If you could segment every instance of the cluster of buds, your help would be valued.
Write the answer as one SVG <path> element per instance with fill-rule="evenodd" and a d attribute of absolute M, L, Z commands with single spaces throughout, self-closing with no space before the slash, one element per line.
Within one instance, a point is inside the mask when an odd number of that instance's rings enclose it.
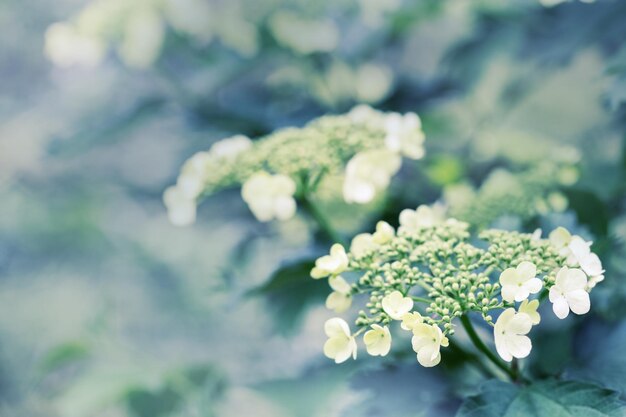
<path fill-rule="evenodd" d="M 343 198 L 348 203 L 367 203 L 386 188 L 401 166 L 402 158 L 419 159 L 424 155 L 424 135 L 419 117 L 414 113 L 401 114 L 380 112 L 361 104 L 344 115 L 322 117 L 301 128 L 285 128 L 255 141 L 241 135 L 219 141 L 208 151 L 195 154 L 183 166 L 176 185 L 165 190 L 164 199 L 172 224 L 187 225 L 195 220 L 196 206 L 199 199 L 225 188 L 241 186 L 243 198 L 259 221 L 268 221 L 274 219 L 285 220 L 293 216 L 296 211 L 296 199 L 311 196 L 325 175 L 344 175 Z"/>
<path fill-rule="evenodd" d="M 536 216 L 552 212 L 561 212 L 567 209 L 568 203 L 567 197 L 559 190 L 575 183 L 578 178 L 578 173 L 573 161 L 566 159 L 561 160 L 556 159 L 544 161 L 521 171 L 513 172 L 500 168 L 493 171 L 477 189 L 466 183 L 448 186 L 444 191 L 444 199 L 449 208 L 450 215 L 468 222 L 473 226 L 484 227 L 488 226 L 502 216 L 515 216 L 523 220 L 531 219 Z"/>
<path fill-rule="evenodd" d="M 355 323 L 358 330 L 353 334 L 347 322 L 340 318 L 333 318 L 326 323 L 325 330 L 329 338 L 323 352 L 338 363 L 356 356 L 357 348 L 356 337 L 362 333 L 367 352 L 371 355 L 385 355 L 391 350 L 391 330 L 397 321 L 401 329 L 412 333 L 412 344 L 420 364 L 427 367 L 437 365 L 440 360 L 440 348 L 449 345 L 448 337 L 455 332 L 455 320 L 472 313 L 480 315 L 494 330 L 494 339 L 498 354 L 506 361 L 528 356 L 532 346 L 528 333 L 540 320 L 538 305 L 547 297 L 552 304 L 555 315 L 563 320 L 571 311 L 576 314 L 586 314 L 590 308 L 589 292 L 603 277 L 604 270 L 598 257 L 590 249 L 591 244 L 561 228 L 556 229 L 546 238 L 542 238 L 540 231 L 531 234 L 491 229 L 472 237 L 468 224 L 448 217 L 436 207 L 421 206 L 414 210 L 404 210 L 400 215 L 398 231 L 385 222 L 379 222 L 373 234 L 362 234 L 355 237 L 348 253 L 339 243 L 333 246 L 329 254 L 318 259 L 310 275 L 315 279 L 327 278 L 333 291 L 327 298 L 327 307 L 339 313 L 350 309 L 353 299 L 365 298 L 365 309 L 359 311 Z"/>

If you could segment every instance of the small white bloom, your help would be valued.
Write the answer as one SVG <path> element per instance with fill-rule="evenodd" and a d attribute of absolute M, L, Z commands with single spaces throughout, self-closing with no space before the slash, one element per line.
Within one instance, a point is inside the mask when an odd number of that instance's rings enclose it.
<path fill-rule="evenodd" d="M 349 309 L 352 303 L 351 286 L 346 282 L 344 278 L 338 275 L 329 277 L 329 285 L 334 291 L 330 294 L 328 296 L 325 304 L 327 308 L 333 310 L 337 313 L 342 313 Z"/>
<path fill-rule="evenodd" d="M 519 264 L 516 268 L 508 268 L 502 272 L 499 279 L 501 286 L 501 292 L 502 298 L 506 301 L 511 302 L 515 301 L 519 302 L 527 299 L 530 294 L 534 294 L 540 291 L 542 284 L 541 280 L 536 277 L 536 267 L 532 262 L 524 261 Z"/>
<path fill-rule="evenodd" d="M 553 304 L 553 310 L 556 316 L 562 319 L 567 317 L 570 310 L 574 313 L 579 315 L 586 314 L 590 309 L 590 300 L 588 292 L 585 289 L 587 285 L 587 278 L 585 274 L 582 270 L 574 268 L 562 267 L 557 274 L 555 285 L 549 289 L 549 299 Z"/>
<path fill-rule="evenodd" d="M 333 311 L 337 313 L 342 313 L 348 310 L 352 303 L 352 295 L 334 291 L 327 296 L 325 303 L 326 308 Z"/>
<path fill-rule="evenodd" d="M 592 277 L 600 275 L 604 273 L 600 259 L 590 249 L 592 242 L 586 241 L 581 236 L 572 236 L 564 227 L 559 227 L 550 234 L 550 240 L 554 247 L 558 250 L 560 255 L 567 258 L 566 262 L 570 266 L 580 266 L 588 275 Z"/>
<path fill-rule="evenodd" d="M 539 306 L 539 300 L 536 299 L 531 301 L 525 300 L 521 303 L 518 309 L 519 313 L 523 313 L 527 314 L 530 318 L 533 325 L 539 324 L 541 318 L 537 310 Z"/>
<path fill-rule="evenodd" d="M 346 202 L 363 204 L 371 201 L 375 198 L 376 193 L 386 188 L 389 184 L 392 176 L 396 174 L 401 165 L 401 159 L 397 154 L 385 149 L 379 149 L 361 152 L 355 155 L 347 164 L 343 190 L 343 195 Z"/>
<path fill-rule="evenodd" d="M 439 206 L 433 207 L 426 205 L 421 205 L 415 210 L 405 209 L 400 213 L 399 220 L 401 228 L 406 231 L 416 231 L 425 228 L 432 227 L 442 222 L 444 218 L 443 210 Z"/>
<path fill-rule="evenodd" d="M 349 260 L 344 248 L 341 244 L 333 244 L 330 250 L 330 254 L 321 257 L 316 260 L 315 266 L 311 272 L 311 276 L 316 279 L 326 277 L 330 275 L 337 275 L 343 272 L 348 268 Z"/>
<path fill-rule="evenodd" d="M 390 351 L 392 339 L 389 329 L 387 326 L 382 327 L 376 324 L 372 324 L 372 329 L 366 332 L 363 339 L 368 353 L 373 356 L 386 356 Z"/>
<path fill-rule="evenodd" d="M 296 190 L 296 184 L 290 177 L 283 175 L 271 175 L 266 172 L 261 171 L 251 176 L 243 185 L 241 193 L 244 200 L 258 220 L 264 222 L 274 219 L 285 220 L 292 218 L 296 211 L 296 203 L 293 197 Z"/>
<path fill-rule="evenodd" d="M 376 243 L 372 234 L 366 233 L 362 233 L 355 236 L 352 240 L 350 248 L 350 252 L 356 257 L 359 258 L 365 255 L 378 248 L 379 244 Z"/>
<path fill-rule="evenodd" d="M 353 123 L 359 124 L 363 124 L 368 122 L 378 116 L 378 112 L 368 105 L 364 104 L 359 104 L 352 108 L 348 114 L 348 116 Z"/>
<path fill-rule="evenodd" d="M 419 159 L 423 157 L 425 153 L 423 145 L 425 137 L 421 127 L 421 120 L 417 114 L 411 112 L 404 115 L 397 113 L 391 113 L 386 117 L 385 126 L 386 133 L 385 144 L 390 151 L 398 152 L 407 157 L 413 159 Z"/>
<path fill-rule="evenodd" d="M 237 135 L 221 140 L 213 144 L 210 150 L 211 155 L 220 159 L 232 159 L 242 152 L 251 148 L 252 142 L 249 138 L 243 135 Z"/>
<path fill-rule="evenodd" d="M 357 356 L 357 347 L 356 342 L 350 331 L 348 324 L 343 319 L 337 318 L 327 320 L 324 326 L 325 333 L 329 339 L 328 339 L 324 345 L 324 355 L 331 359 L 334 359 L 336 363 L 342 363 L 352 356 L 355 360 Z"/>
<path fill-rule="evenodd" d="M 376 226 L 376 230 L 372 237 L 373 238 L 373 242 L 380 245 L 388 243 L 395 235 L 395 231 L 393 227 L 386 222 L 382 221 L 379 221 Z"/>
<path fill-rule="evenodd" d="M 396 290 L 385 296 L 382 300 L 382 305 L 383 309 L 392 319 L 397 320 L 401 320 L 406 313 L 410 312 L 413 307 L 413 300 L 409 297 L 404 297 L 401 292 Z"/>
<path fill-rule="evenodd" d="M 494 326 L 494 338 L 497 351 L 501 358 L 508 362 L 514 358 L 523 358 L 529 355 L 532 348 L 532 344 L 530 338 L 526 336 L 530 331 L 532 327 L 532 319 L 527 313 L 517 313 L 514 308 L 509 308 L 500 314 Z"/>
<path fill-rule="evenodd" d="M 410 312 L 403 315 L 402 318 L 401 328 L 408 331 L 412 331 L 416 325 L 423 322 L 423 316 L 418 312 Z"/>
<path fill-rule="evenodd" d="M 420 364 L 425 367 L 432 367 L 437 365 L 441 361 L 440 346 L 448 347 L 449 343 L 448 339 L 443 334 L 440 328 L 434 324 L 430 325 L 423 323 L 417 323 L 413 329 L 412 346 L 417 355 L 417 359 Z"/>
<path fill-rule="evenodd" d="M 178 226 L 186 226 L 192 224 L 196 218 L 196 203 L 194 199 L 190 199 L 177 187 L 173 186 L 166 189 L 163 195 L 163 201 L 167 209 L 169 219 L 172 224 Z"/>

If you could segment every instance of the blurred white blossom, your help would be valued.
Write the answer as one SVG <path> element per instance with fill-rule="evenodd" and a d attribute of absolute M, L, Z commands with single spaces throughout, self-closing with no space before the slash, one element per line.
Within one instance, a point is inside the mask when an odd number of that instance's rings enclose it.
<path fill-rule="evenodd" d="M 294 196 L 296 189 L 296 184 L 290 177 L 280 174 L 272 175 L 262 171 L 253 175 L 243 184 L 241 192 L 242 197 L 249 207 L 252 212 L 259 221 L 269 221 L 273 219 L 286 220 L 292 217 L 296 211 L 296 202 Z"/>

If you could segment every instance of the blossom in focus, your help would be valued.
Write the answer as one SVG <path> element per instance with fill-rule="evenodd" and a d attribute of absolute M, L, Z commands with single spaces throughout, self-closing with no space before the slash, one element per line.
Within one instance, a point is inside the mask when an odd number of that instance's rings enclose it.
<path fill-rule="evenodd" d="M 410 312 L 413 307 L 413 301 L 410 297 L 406 297 L 399 291 L 394 291 L 382 298 L 382 305 L 383 309 L 392 319 L 397 320 L 402 320 L 403 316 L 409 312 Z"/>
<path fill-rule="evenodd" d="M 536 299 L 531 301 L 525 300 L 521 303 L 518 309 L 518 312 L 527 314 L 530 318 L 533 325 L 539 324 L 541 318 L 537 310 L 539 306 L 539 300 Z"/>
<path fill-rule="evenodd" d="M 497 351 L 501 358 L 508 362 L 515 358 L 523 358 L 529 355 L 532 348 L 532 344 L 530 339 L 527 335 L 530 331 L 533 325 L 531 317 L 527 313 L 516 312 L 514 308 L 508 308 L 499 315 L 494 327 L 494 338 Z"/>
<path fill-rule="evenodd" d="M 163 200 L 167 210 L 169 220 L 173 225 L 180 226 L 186 226 L 195 222 L 196 216 L 196 203 L 195 199 L 190 199 L 180 188 L 173 186 L 166 189 L 163 195 Z"/>
<path fill-rule="evenodd" d="M 388 326 L 383 327 L 374 323 L 371 328 L 373 329 L 366 332 L 363 339 L 368 353 L 373 356 L 386 356 L 390 351 L 392 339 Z"/>
<path fill-rule="evenodd" d="M 379 221 L 376 226 L 376 230 L 373 234 L 363 233 L 356 235 L 352 240 L 350 248 L 350 252 L 357 257 L 361 257 L 387 243 L 395 236 L 395 231 L 393 227 L 384 221 Z"/>
<path fill-rule="evenodd" d="M 253 175 L 244 183 L 241 191 L 242 197 L 249 207 L 252 212 L 259 221 L 265 222 L 273 219 L 286 220 L 292 217 L 296 211 L 296 203 L 294 197 L 296 190 L 296 184 L 290 177 L 280 174 L 272 175 L 262 171 Z"/>
<path fill-rule="evenodd" d="M 358 153 L 347 163 L 343 191 L 343 195 L 346 202 L 363 204 L 372 201 L 378 192 L 385 189 L 389 184 L 392 176 L 396 174 L 400 168 L 401 164 L 401 157 L 393 152 L 386 149 L 377 149 Z"/>
<path fill-rule="evenodd" d="M 344 278 L 338 275 L 329 277 L 329 285 L 334 290 L 327 298 L 325 304 L 328 309 L 333 310 L 337 313 L 341 313 L 349 309 L 352 303 L 351 288 Z"/>
<path fill-rule="evenodd" d="M 412 331 L 416 325 L 423 322 L 423 316 L 418 312 L 410 312 L 403 315 L 402 318 L 401 328 L 408 331 Z"/>
<path fill-rule="evenodd" d="M 321 257 L 316 260 L 315 266 L 311 272 L 311 276 L 316 279 L 326 277 L 330 275 L 337 275 L 345 271 L 348 267 L 349 260 L 344 248 L 341 244 L 334 244 L 330 250 L 330 254 Z"/>
<path fill-rule="evenodd" d="M 411 112 L 403 115 L 396 113 L 392 113 L 387 116 L 385 122 L 385 128 L 386 132 L 385 143 L 386 147 L 393 152 L 397 152 L 411 159 L 421 159 L 425 153 L 423 145 L 425 137 L 421 127 L 421 120 L 417 114 Z"/>
<path fill-rule="evenodd" d="M 417 355 L 417 359 L 420 364 L 425 367 L 431 367 L 435 366 L 440 362 L 441 358 L 440 350 L 441 346 L 447 347 L 449 343 L 448 339 L 443 334 L 440 328 L 434 324 L 430 325 L 424 323 L 420 323 L 415 325 L 413 329 L 412 346 Z"/>
<path fill-rule="evenodd" d="M 499 279 L 501 286 L 501 295 L 504 300 L 510 302 L 516 301 L 519 302 L 527 299 L 530 294 L 534 294 L 540 291 L 542 286 L 542 281 L 536 277 L 537 270 L 534 264 L 527 261 L 523 261 L 515 268 L 508 268 L 502 272 Z"/>
<path fill-rule="evenodd" d="M 357 354 L 357 347 L 356 342 L 350 331 L 348 324 L 343 319 L 337 318 L 327 320 L 324 326 L 325 333 L 328 338 L 323 348 L 325 356 L 336 361 L 337 364 L 341 363 L 352 357 L 356 360 Z"/>
<path fill-rule="evenodd" d="M 579 315 L 586 314 L 590 309 L 590 300 L 588 292 L 586 290 L 587 282 L 587 278 L 585 274 L 581 269 L 564 267 L 558 271 L 556 278 L 555 285 L 550 288 L 549 293 L 549 299 L 553 304 L 553 311 L 558 318 L 563 319 L 567 317 L 570 310 L 574 313 Z"/>

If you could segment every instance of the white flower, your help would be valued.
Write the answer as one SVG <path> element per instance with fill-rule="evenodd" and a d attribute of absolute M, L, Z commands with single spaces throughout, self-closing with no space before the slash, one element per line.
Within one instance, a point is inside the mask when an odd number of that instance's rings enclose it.
<path fill-rule="evenodd" d="M 432 227 L 443 221 L 444 217 L 443 207 L 437 206 L 432 207 L 427 205 L 421 205 L 415 210 L 405 209 L 400 213 L 399 220 L 401 228 L 406 231 L 416 231 L 420 229 Z"/>
<path fill-rule="evenodd" d="M 395 231 L 393 227 L 386 222 L 382 221 L 379 221 L 376 226 L 376 230 L 373 235 L 373 239 L 374 243 L 381 245 L 389 242 L 395 235 Z"/>
<path fill-rule="evenodd" d="M 448 339 L 443 334 L 440 328 L 435 325 L 428 325 L 424 323 L 420 323 L 415 325 L 413 329 L 412 346 L 417 355 L 417 359 L 420 364 L 425 367 L 432 367 L 437 365 L 441 361 L 440 348 L 442 346 L 447 347 L 449 343 Z"/>
<path fill-rule="evenodd" d="M 570 310 L 574 313 L 580 315 L 587 313 L 590 309 L 590 300 L 589 295 L 585 289 L 587 285 L 587 278 L 585 274 L 582 270 L 574 268 L 562 267 L 557 274 L 555 285 L 549 289 L 549 299 L 553 304 L 553 310 L 556 316 L 562 319 L 567 317 Z"/>
<path fill-rule="evenodd" d="M 389 329 L 387 326 L 382 327 L 376 324 L 372 324 L 372 329 L 366 332 L 363 339 L 368 353 L 373 356 L 386 356 L 390 351 L 392 339 Z"/>
<path fill-rule="evenodd" d="M 372 201 L 376 193 L 384 189 L 388 186 L 392 176 L 398 171 L 401 165 L 401 158 L 397 154 L 385 149 L 363 151 L 355 155 L 347 164 L 343 190 L 343 195 L 346 202 L 363 204 Z"/>
<path fill-rule="evenodd" d="M 164 10 L 164 12 L 169 22 L 174 29 L 180 32 L 188 34 L 205 43 L 209 41 L 213 34 L 214 25 L 211 18 L 212 12 L 208 2 L 201 0 L 166 0 Z"/>
<path fill-rule="evenodd" d="M 558 250 L 560 255 L 567 258 L 566 262 L 570 266 L 579 266 L 591 277 L 602 275 L 604 272 L 601 262 L 597 255 L 591 252 L 590 247 L 593 243 L 585 240 L 579 236 L 572 236 L 564 227 L 560 227 L 551 232 L 549 237 L 552 244 Z"/>
<path fill-rule="evenodd" d="M 529 355 L 532 348 L 532 344 L 530 338 L 526 336 L 530 331 L 532 327 L 532 319 L 527 313 L 516 313 L 515 308 L 509 308 L 500 314 L 494 326 L 494 338 L 497 351 L 501 358 L 508 362 L 514 358 L 523 358 Z"/>
<path fill-rule="evenodd" d="M 539 306 L 539 300 L 536 299 L 531 301 L 525 300 L 520 304 L 518 309 L 519 313 L 523 313 L 527 314 L 530 318 L 533 325 L 539 324 L 541 318 L 537 310 Z"/>
<path fill-rule="evenodd" d="M 202 192 L 204 190 L 205 180 L 208 173 L 209 164 L 212 159 L 211 153 L 206 152 L 198 152 L 186 161 L 177 180 L 177 186 L 186 197 L 190 199 L 196 199 Z"/>
<path fill-rule="evenodd" d="M 539 292 L 542 286 L 542 281 L 536 277 L 536 267 L 532 262 L 524 261 L 519 264 L 516 268 L 508 268 L 502 272 L 499 278 L 501 286 L 501 292 L 502 298 L 506 301 L 511 302 L 515 301 L 519 302 L 527 299 L 529 295 Z"/>
<path fill-rule="evenodd" d="M 243 135 L 237 135 L 221 140 L 213 144 L 210 150 L 211 155 L 220 159 L 232 159 L 242 152 L 251 148 L 252 142 L 249 138 Z"/>
<path fill-rule="evenodd" d="M 315 266 L 311 272 L 311 276 L 316 279 L 325 277 L 331 275 L 337 275 L 343 272 L 348 268 L 349 260 L 344 248 L 341 244 L 333 244 L 330 250 L 330 254 L 321 257 L 316 260 Z"/>
<path fill-rule="evenodd" d="M 352 239 L 350 247 L 350 251 L 355 257 L 359 258 L 374 250 L 380 246 L 376 243 L 374 241 L 373 235 L 368 233 L 362 233 L 357 235 Z"/>
<path fill-rule="evenodd" d="M 69 67 L 75 65 L 93 67 L 99 64 L 104 58 L 106 51 L 106 45 L 98 38 L 81 33 L 74 27 L 65 23 L 55 23 L 46 29 L 45 40 L 45 52 L 49 59 L 56 65 L 62 67 Z"/>
<path fill-rule="evenodd" d="M 403 315 L 402 318 L 401 328 L 408 331 L 412 331 L 416 325 L 423 322 L 423 318 L 419 312 L 410 312 Z"/>
<path fill-rule="evenodd" d="M 178 187 L 173 186 L 166 189 L 163 195 L 163 200 L 168 212 L 168 218 L 173 225 L 180 226 L 184 226 L 192 224 L 196 218 L 196 201 L 187 197 Z"/>
<path fill-rule="evenodd" d="M 337 313 L 341 313 L 349 309 L 352 303 L 351 288 L 342 276 L 331 276 L 329 279 L 329 285 L 334 291 L 330 294 L 328 296 L 325 304 L 327 308 L 333 310 Z"/>
<path fill-rule="evenodd" d="M 397 113 L 392 113 L 387 116 L 385 122 L 385 128 L 386 132 L 385 143 L 386 147 L 392 151 L 400 153 L 405 156 L 412 159 L 421 159 L 425 154 L 423 144 L 425 137 L 421 127 L 421 121 L 417 114 L 411 112 L 404 115 Z"/>
<path fill-rule="evenodd" d="M 350 248 L 350 252 L 356 257 L 359 258 L 364 256 L 380 247 L 380 246 L 389 242 L 395 235 L 395 231 L 393 227 L 384 221 L 379 221 L 376 226 L 376 232 L 372 234 L 366 233 L 362 233 L 355 236 L 352 240 Z"/>
<path fill-rule="evenodd" d="M 382 305 L 383 309 L 392 319 L 397 320 L 401 320 L 405 314 L 409 312 L 413 307 L 413 300 L 409 297 L 404 297 L 401 292 L 396 290 L 385 296 L 382 300 Z"/>
<path fill-rule="evenodd" d="M 296 211 L 296 203 L 293 197 L 296 190 L 296 184 L 290 177 L 283 175 L 271 175 L 265 172 L 261 171 L 249 177 L 243 185 L 241 193 L 244 200 L 248 205 L 252 212 L 259 221 L 269 221 L 273 219 L 286 220 L 292 217 Z"/>
<path fill-rule="evenodd" d="M 343 319 L 337 318 L 327 320 L 324 326 L 325 333 L 329 339 L 328 339 L 324 345 L 324 355 L 331 359 L 334 359 L 336 363 L 342 363 L 352 356 L 355 360 L 357 356 L 357 347 L 355 339 L 351 334 L 348 324 Z"/>

